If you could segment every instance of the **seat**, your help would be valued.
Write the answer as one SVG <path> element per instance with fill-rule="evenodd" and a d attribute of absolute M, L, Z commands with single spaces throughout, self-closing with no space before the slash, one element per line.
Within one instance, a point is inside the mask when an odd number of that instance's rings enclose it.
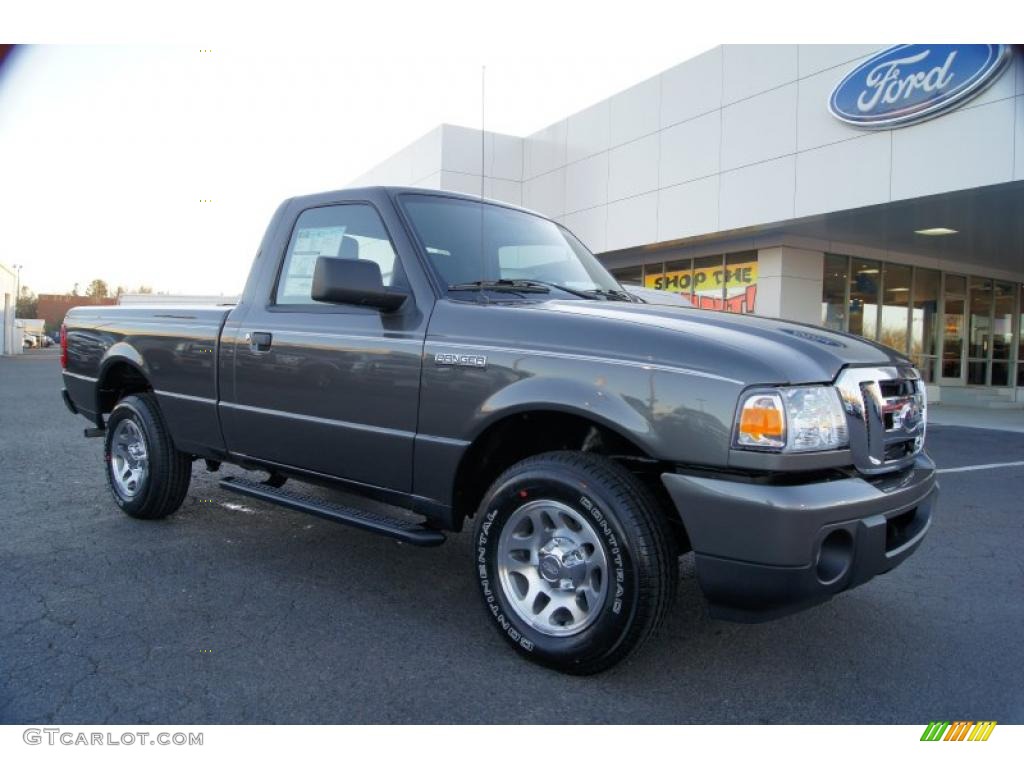
<path fill-rule="evenodd" d="M 343 236 L 341 241 L 338 258 L 355 260 L 359 259 L 359 242 L 355 238 L 348 236 Z"/>

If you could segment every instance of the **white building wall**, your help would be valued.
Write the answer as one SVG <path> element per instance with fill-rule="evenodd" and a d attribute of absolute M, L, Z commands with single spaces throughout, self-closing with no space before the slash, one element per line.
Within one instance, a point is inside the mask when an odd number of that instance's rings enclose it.
<path fill-rule="evenodd" d="M 949 114 L 912 126 L 886 131 L 863 131 L 832 118 L 825 104 L 838 80 L 885 45 L 728 45 L 717 47 L 524 138 L 486 132 L 482 158 L 479 130 L 442 124 L 355 181 L 354 185 L 383 184 L 409 185 L 479 194 L 483 175 L 484 196 L 529 207 L 566 223 L 595 253 L 659 243 L 903 199 L 1024 179 L 1024 58 L 1020 54 L 986 91 Z"/>
<path fill-rule="evenodd" d="M 863 131 L 837 121 L 826 110 L 827 97 L 838 81 L 855 66 L 885 46 L 879 45 L 720 46 L 526 137 L 522 205 L 563 220 L 596 252 L 612 250 L 776 222 L 811 215 L 1024 178 L 1024 64 L 1020 55 L 983 94 L 951 113 L 920 124 L 889 131 Z"/>
<path fill-rule="evenodd" d="M 779 317 L 812 324 L 819 324 L 821 320 L 821 300 L 823 284 L 823 267 L 824 253 L 788 246 L 769 247 L 758 250 L 758 313 L 766 316 Z"/>
<path fill-rule="evenodd" d="M 481 191 L 481 175 L 483 175 L 483 193 L 485 197 L 521 205 L 524 158 L 524 142 L 522 138 L 485 131 L 482 147 L 480 130 L 445 124 L 438 127 L 353 181 L 351 186 L 390 185 L 423 187 L 479 195 Z"/>
<path fill-rule="evenodd" d="M 16 275 L 14 271 L 0 263 L 0 354 L 18 354 L 22 352 L 20 335 L 15 330 L 16 289 Z"/>

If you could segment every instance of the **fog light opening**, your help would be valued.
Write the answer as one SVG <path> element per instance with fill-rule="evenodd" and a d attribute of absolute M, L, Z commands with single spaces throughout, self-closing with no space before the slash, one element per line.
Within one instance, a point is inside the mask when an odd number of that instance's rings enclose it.
<path fill-rule="evenodd" d="M 816 571 L 819 581 L 825 584 L 833 583 L 843 576 L 847 571 L 852 561 L 853 547 L 853 538 L 847 530 L 837 529 L 832 531 L 825 537 L 820 546 L 816 564 Z"/>

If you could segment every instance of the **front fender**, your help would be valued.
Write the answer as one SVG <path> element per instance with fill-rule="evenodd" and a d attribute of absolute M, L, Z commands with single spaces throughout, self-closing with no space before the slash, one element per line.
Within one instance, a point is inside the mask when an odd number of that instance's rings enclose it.
<path fill-rule="evenodd" d="M 641 404 L 628 402 L 620 393 L 608 390 L 601 380 L 585 381 L 537 376 L 516 381 L 494 393 L 482 403 L 475 417 L 470 439 L 471 443 L 495 423 L 518 413 L 544 411 L 559 411 L 589 419 L 629 439 L 651 455 L 657 456 L 663 453 L 664 447 L 659 444 L 660 437 L 652 422 L 651 415 Z"/>

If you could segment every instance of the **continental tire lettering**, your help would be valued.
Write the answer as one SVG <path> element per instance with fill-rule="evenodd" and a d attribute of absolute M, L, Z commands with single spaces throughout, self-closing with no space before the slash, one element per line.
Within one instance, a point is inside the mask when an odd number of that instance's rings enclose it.
<path fill-rule="evenodd" d="M 625 574 L 623 558 L 618 540 L 601 509 L 587 497 L 581 496 L 578 503 L 589 511 L 598 524 L 599 528 L 607 543 L 615 574 L 615 597 L 612 604 L 612 612 L 617 615 L 621 613 L 623 606 L 622 598 L 625 593 Z"/>
<path fill-rule="evenodd" d="M 490 530 L 499 510 L 493 509 L 486 517 L 482 525 L 477 544 L 477 552 L 478 574 L 483 594 L 489 610 L 497 623 L 508 636 L 523 649 L 529 652 L 534 651 L 534 644 L 519 632 L 503 614 L 498 603 L 494 592 L 491 588 L 487 570 L 486 557 L 486 550 Z"/>

